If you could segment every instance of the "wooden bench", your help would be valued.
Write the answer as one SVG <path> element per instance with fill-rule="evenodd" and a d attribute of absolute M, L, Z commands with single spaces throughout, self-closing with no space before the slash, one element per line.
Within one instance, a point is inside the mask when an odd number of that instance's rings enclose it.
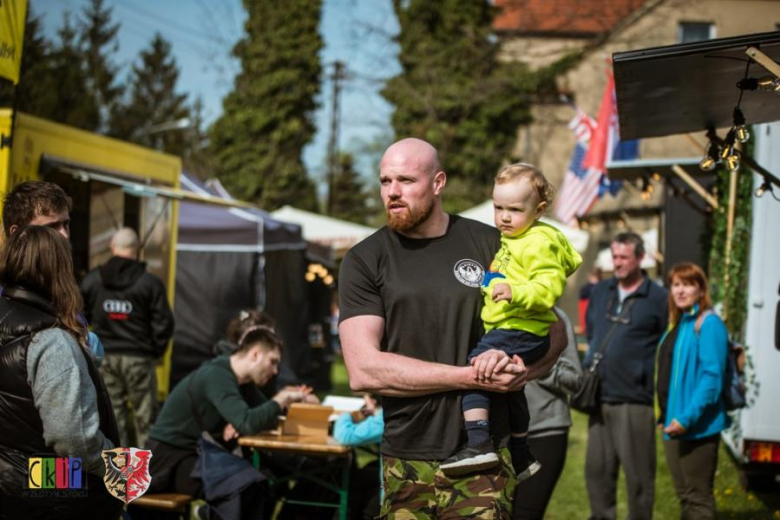
<path fill-rule="evenodd" d="M 160 493 L 156 494 L 146 494 L 132 501 L 128 506 L 182 514 L 186 513 L 190 504 L 193 499 L 191 495 L 172 493 Z"/>

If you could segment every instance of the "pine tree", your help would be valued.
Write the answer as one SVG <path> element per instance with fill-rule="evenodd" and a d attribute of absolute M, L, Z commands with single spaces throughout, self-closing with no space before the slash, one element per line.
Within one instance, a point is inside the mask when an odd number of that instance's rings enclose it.
<path fill-rule="evenodd" d="M 309 210 L 316 210 L 315 188 L 308 178 L 302 159 L 302 150 L 313 138 L 315 131 L 313 116 L 320 87 L 321 66 L 319 56 L 323 43 L 318 30 L 322 0 L 289 0 L 285 2 L 270 0 L 243 0 L 248 14 L 245 37 L 235 46 L 233 53 L 241 62 L 242 70 L 235 80 L 234 90 L 224 99 L 224 113 L 211 129 L 211 145 L 219 167 L 219 176 L 227 188 L 238 197 L 258 203 L 265 209 L 273 210 L 287 203 Z"/>
<path fill-rule="evenodd" d="M 448 173 L 448 195 L 445 199 L 446 208 L 451 211 L 458 211 L 483 201 L 489 196 L 493 177 L 502 162 L 508 159 L 515 143 L 517 127 L 530 121 L 530 95 L 538 86 L 538 80 L 521 65 L 499 63 L 496 56 L 500 46 L 490 30 L 496 10 L 487 0 L 392 0 L 401 30 L 397 38 L 401 48 L 400 57 L 402 72 L 388 81 L 381 94 L 396 107 L 391 121 L 397 138 L 412 136 L 428 140 L 438 149 Z"/>
<path fill-rule="evenodd" d="M 92 130 L 107 134 L 112 124 L 110 117 L 123 91 L 122 87 L 116 84 L 117 67 L 111 62 L 111 56 L 118 50 L 118 41 L 117 36 L 120 25 L 112 23 L 112 10 L 104 5 L 104 0 L 90 0 L 89 4 L 82 10 L 82 17 L 78 23 L 80 45 L 84 56 L 87 85 L 86 95 L 91 98 L 100 112 L 99 124 Z"/>
<path fill-rule="evenodd" d="M 46 118 L 54 111 L 57 103 L 57 95 L 59 88 L 52 73 L 51 50 L 51 44 L 42 34 L 40 18 L 35 15 L 30 8 L 25 29 L 20 81 L 17 87 L 18 91 L 17 109 L 28 114 Z M 11 82 L 0 78 L 0 107 L 13 107 L 14 89 Z"/>
<path fill-rule="evenodd" d="M 199 96 L 194 102 L 190 110 L 191 130 L 185 134 L 187 138 L 182 156 L 183 168 L 188 172 L 199 178 L 204 180 L 216 177 L 217 167 L 213 156 L 208 149 L 208 138 L 204 131 L 204 121 L 203 112 L 204 108 L 202 99 Z"/>
<path fill-rule="evenodd" d="M 84 95 L 86 84 L 83 56 L 79 51 L 76 40 L 76 33 L 70 22 L 69 12 L 65 12 L 62 26 L 58 31 L 59 43 L 51 54 L 51 61 L 52 77 L 57 79 L 57 87 L 54 91 L 58 100 L 50 112 L 44 116 L 55 121 L 88 130 L 93 130 L 98 127 L 100 114 L 93 98 Z"/>
<path fill-rule="evenodd" d="M 177 94 L 176 89 L 179 73 L 175 60 L 171 53 L 171 45 L 157 32 L 147 49 L 141 50 L 139 63 L 132 66 L 129 82 L 129 98 L 126 105 L 116 105 L 112 114 L 113 127 L 112 134 L 116 137 L 177 155 L 183 154 L 189 140 L 184 129 L 176 128 L 174 124 L 190 117 L 190 111 L 186 102 L 187 94 Z M 171 122 L 171 129 L 163 127 Z"/>
<path fill-rule="evenodd" d="M 354 160 L 351 154 L 341 152 L 336 158 L 338 166 L 333 182 L 333 192 L 329 199 L 331 203 L 328 214 L 333 217 L 358 223 L 365 224 L 370 211 L 365 204 L 368 196 L 359 173 L 354 169 Z"/>

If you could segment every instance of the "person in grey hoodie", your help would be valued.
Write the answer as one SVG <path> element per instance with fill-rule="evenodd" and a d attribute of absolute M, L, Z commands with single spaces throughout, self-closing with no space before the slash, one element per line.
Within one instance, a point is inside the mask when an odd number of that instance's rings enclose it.
<path fill-rule="evenodd" d="M 557 307 L 553 310 L 564 324 L 567 337 L 567 345 L 563 353 L 547 374 L 526 384 L 526 393 L 530 412 L 529 447 L 541 464 L 541 468 L 534 476 L 516 485 L 513 515 L 514 520 L 543 520 L 548 503 L 563 469 L 566 457 L 569 430 L 572 425 L 569 406 L 569 396 L 577 392 L 582 385 L 583 373 L 577 349 L 577 344 L 572 324 L 564 312 Z"/>
<path fill-rule="evenodd" d="M 148 272 L 144 263 L 138 261 L 139 241 L 136 232 L 130 228 L 122 228 L 113 235 L 111 242 L 112 259 L 88 274 L 81 284 L 86 318 L 102 341 L 105 349 L 105 359 L 101 371 L 112 400 L 123 446 L 129 446 L 130 436 L 127 421 L 126 400 L 132 405 L 137 447 L 145 444 L 151 424 L 154 419 L 157 405 L 155 368 L 157 360 L 163 355 L 173 332 L 174 320 L 167 298 L 165 286 L 160 279 Z"/>

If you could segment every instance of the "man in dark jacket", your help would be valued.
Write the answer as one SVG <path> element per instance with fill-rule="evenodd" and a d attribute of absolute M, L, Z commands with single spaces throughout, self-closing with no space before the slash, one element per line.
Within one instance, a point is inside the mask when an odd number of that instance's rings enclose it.
<path fill-rule="evenodd" d="M 129 228 L 122 228 L 111 239 L 112 258 L 105 264 L 90 272 L 83 280 L 82 287 L 86 317 L 102 341 L 106 352 L 101 371 L 110 395 L 120 432 L 122 446 L 129 446 L 126 402 L 132 406 L 137 447 L 145 444 L 157 405 L 155 367 L 157 359 L 161 357 L 172 334 L 174 321 L 167 299 L 165 286 L 160 279 L 146 272 L 145 264 L 138 261 L 139 240 L 135 231 Z"/>
<path fill-rule="evenodd" d="M 592 290 L 587 311 L 587 331 L 589 350 L 584 363 L 586 368 L 592 365 L 597 351 L 604 355 L 597 366 L 601 387 L 599 412 L 590 415 L 585 473 L 591 508 L 591 520 L 616 519 L 616 490 L 618 470 L 622 464 L 625 473 L 629 511 L 628 519 L 639 520 L 652 518 L 656 461 L 654 405 L 654 375 L 656 348 L 660 337 L 666 330 L 668 318 L 667 290 L 648 279 L 640 266 L 645 253 L 642 239 L 636 233 L 620 233 L 611 244 L 615 276 L 599 283 Z"/>

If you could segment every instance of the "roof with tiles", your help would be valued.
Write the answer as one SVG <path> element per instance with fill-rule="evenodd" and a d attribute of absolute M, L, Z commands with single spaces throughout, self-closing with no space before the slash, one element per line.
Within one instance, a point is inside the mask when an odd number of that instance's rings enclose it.
<path fill-rule="evenodd" d="M 598 35 L 612 30 L 616 24 L 643 4 L 647 0 L 494 0 L 494 5 L 500 9 L 493 26 L 499 32 L 521 33 L 531 35 Z"/>

